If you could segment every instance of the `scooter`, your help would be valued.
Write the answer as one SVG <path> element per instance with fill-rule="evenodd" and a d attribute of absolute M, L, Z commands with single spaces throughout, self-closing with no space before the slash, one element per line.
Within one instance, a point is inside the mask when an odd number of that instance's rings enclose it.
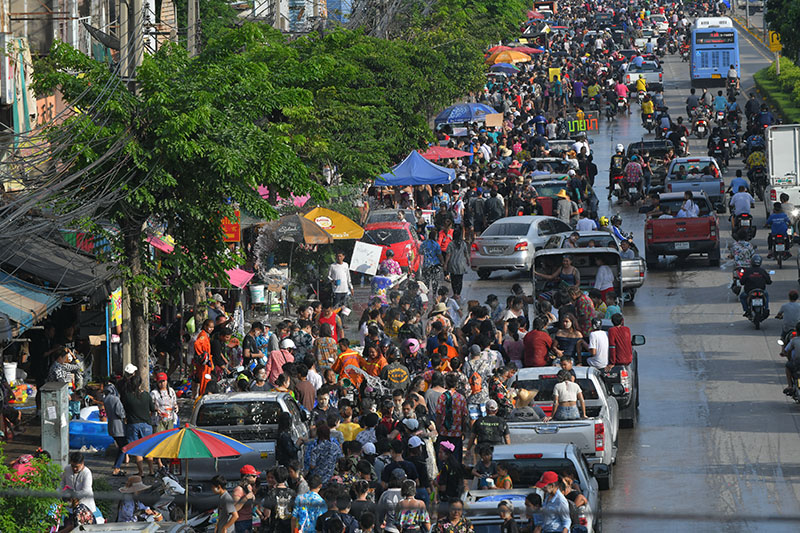
<path fill-rule="evenodd" d="M 743 276 L 745 269 L 744 267 L 738 267 L 733 271 L 732 278 L 730 287 L 733 293 L 737 296 L 739 295 L 741 291 L 743 286 L 742 282 Z"/>
<path fill-rule="evenodd" d="M 621 185 L 625 187 L 624 188 L 625 195 L 631 206 L 633 206 L 641 197 L 640 188 L 638 183 L 634 183 L 626 181 Z"/>
<path fill-rule="evenodd" d="M 768 318 L 768 314 L 766 304 L 766 294 L 764 290 L 760 289 L 752 289 L 747 296 L 748 318 L 754 325 L 755 329 L 759 331 L 761 322 L 762 322 Z"/>
<path fill-rule="evenodd" d="M 723 126 L 725 121 L 726 121 L 726 115 L 724 111 L 720 110 L 717 110 L 714 115 L 716 123 L 721 127 Z"/>
<path fill-rule="evenodd" d="M 158 496 L 158 501 L 151 507 L 162 515 L 166 521 L 179 522 L 183 521 L 185 515 L 183 501 L 182 497 L 185 493 L 185 489 L 181 484 L 179 480 L 164 467 L 157 471 L 155 476 L 156 482 L 152 489 Z"/>
<path fill-rule="evenodd" d="M 708 133 L 708 121 L 704 115 L 699 115 L 695 120 L 693 126 L 693 132 L 698 139 L 704 138 Z"/>
<path fill-rule="evenodd" d="M 793 399 L 795 402 L 800 403 L 800 377 L 796 369 L 791 369 L 792 382 L 791 386 L 784 390 L 785 394 Z M 791 331 L 784 336 L 783 338 L 778 340 L 777 343 L 782 349 L 781 355 L 784 356 L 784 349 L 796 334 L 796 331 Z"/>
<path fill-rule="evenodd" d="M 723 145 L 719 144 L 709 149 L 709 156 L 713 157 L 715 158 L 720 169 L 725 170 L 727 167 L 727 159 L 725 156 L 725 151 Z"/>
<path fill-rule="evenodd" d="M 690 57 L 690 50 L 688 46 L 682 46 L 681 49 L 681 56 L 682 62 L 688 62 Z"/>
<path fill-rule="evenodd" d="M 624 110 L 628 108 L 628 105 L 627 98 L 620 96 L 617 100 L 617 109 L 618 113 L 620 113 L 624 111 Z"/>
<path fill-rule="evenodd" d="M 644 120 L 643 124 L 648 133 L 652 133 L 656 126 L 655 120 L 653 115 L 655 114 L 649 113 L 644 116 Z"/>
<path fill-rule="evenodd" d="M 615 118 L 616 113 L 616 109 L 612 103 L 611 102 L 607 102 L 605 108 L 605 115 L 608 121 L 613 121 Z"/>
<path fill-rule="evenodd" d="M 772 245 L 770 250 L 778 265 L 778 268 L 782 268 L 782 262 L 790 257 L 789 249 L 791 246 L 791 241 L 790 236 L 782 234 L 775 234 L 772 239 Z M 788 233 L 792 231 L 790 227 Z"/>
<path fill-rule="evenodd" d="M 755 237 L 757 230 L 756 225 L 755 225 L 751 214 L 747 213 L 742 213 L 734 216 L 733 223 L 733 233 L 736 234 L 742 229 L 747 229 L 747 241 L 751 240 Z"/>
<path fill-rule="evenodd" d="M 764 195 L 767 184 L 767 179 L 766 168 L 763 166 L 757 166 L 752 169 L 752 177 L 751 181 L 753 190 L 760 201 L 764 201 Z"/>

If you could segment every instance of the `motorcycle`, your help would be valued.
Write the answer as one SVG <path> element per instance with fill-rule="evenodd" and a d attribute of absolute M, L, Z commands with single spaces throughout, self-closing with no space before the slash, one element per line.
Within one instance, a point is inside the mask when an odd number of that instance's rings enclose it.
<path fill-rule="evenodd" d="M 600 109 L 600 100 L 599 96 L 596 95 L 590 98 L 589 107 L 591 110 L 595 110 L 595 111 Z"/>
<path fill-rule="evenodd" d="M 720 126 L 722 126 L 726 119 L 726 115 L 724 111 L 720 110 L 717 110 L 714 115 L 716 123 Z"/>
<path fill-rule="evenodd" d="M 622 112 L 628 108 L 628 105 L 627 98 L 620 96 L 619 96 L 617 100 L 617 111 L 621 113 Z"/>
<path fill-rule="evenodd" d="M 790 256 L 789 248 L 791 247 L 791 240 L 790 235 L 777 234 L 773 236 L 770 251 L 777 262 L 778 268 L 782 268 L 782 264 L 784 260 L 789 258 Z M 787 233 L 792 232 L 790 227 Z"/>
<path fill-rule="evenodd" d="M 611 176 L 610 181 L 611 179 L 611 185 L 610 183 L 612 195 L 620 199 L 622 198 L 622 185 L 623 177 L 620 173 L 620 175 Z"/>
<path fill-rule="evenodd" d="M 632 207 L 637 202 L 638 202 L 641 197 L 640 189 L 638 185 L 639 184 L 627 182 L 624 185 L 627 199 Z"/>
<path fill-rule="evenodd" d="M 647 95 L 646 91 L 643 91 L 641 90 L 637 92 L 637 96 L 638 104 L 641 106 L 645 96 Z"/>
<path fill-rule="evenodd" d="M 764 290 L 760 289 L 753 289 L 748 293 L 746 302 L 748 310 L 747 317 L 754 325 L 755 329 L 760 329 L 760 325 L 768 316 L 766 305 L 766 294 Z"/>
<path fill-rule="evenodd" d="M 739 95 L 739 91 L 736 86 L 736 80 L 729 78 L 726 83 L 727 91 L 727 100 L 730 101 Z"/>
<path fill-rule="evenodd" d="M 747 241 L 751 240 L 756 236 L 757 228 L 754 222 L 752 215 L 748 213 L 742 213 L 734 216 L 733 223 L 733 233 L 736 234 L 742 229 L 747 230 Z"/>
<path fill-rule="evenodd" d="M 668 45 L 668 50 L 669 54 L 674 55 L 677 51 L 677 45 L 674 43 L 676 42 L 670 42 Z"/>
<path fill-rule="evenodd" d="M 605 115 L 608 121 L 612 121 L 615 119 L 616 111 L 615 107 L 614 106 L 611 102 L 607 102 L 605 108 Z"/>
<path fill-rule="evenodd" d="M 688 62 L 690 57 L 690 50 L 688 46 L 682 46 L 681 49 L 681 56 L 682 62 Z"/>
<path fill-rule="evenodd" d="M 676 148 L 676 152 L 679 157 L 685 157 L 689 155 L 688 148 L 688 141 L 686 136 L 681 135 L 680 139 Z"/>
<path fill-rule="evenodd" d="M 152 488 L 153 492 L 158 496 L 158 500 L 151 508 L 160 513 L 166 521 L 179 522 L 183 521 L 185 515 L 183 502 L 183 498 L 178 497 L 185 495 L 185 489 L 177 478 L 164 467 L 161 467 L 156 473 L 155 482 Z"/>
<path fill-rule="evenodd" d="M 767 184 L 767 177 L 766 168 L 760 165 L 752 168 L 752 175 L 751 184 L 754 192 L 760 201 L 764 201 L 764 194 Z"/>
<path fill-rule="evenodd" d="M 666 139 L 668 136 L 670 132 L 670 128 L 662 125 L 663 126 L 659 126 L 656 130 L 656 138 L 661 139 Z"/>
<path fill-rule="evenodd" d="M 715 158 L 720 169 L 725 170 L 727 166 L 727 160 L 724 148 L 722 142 L 712 147 L 709 151 L 709 156 Z"/>
<path fill-rule="evenodd" d="M 654 115 L 655 114 L 649 113 L 644 116 L 644 120 L 643 125 L 648 132 L 648 133 L 652 133 L 656 126 Z"/>
<path fill-rule="evenodd" d="M 743 285 L 742 281 L 745 268 L 743 267 L 737 267 L 733 272 L 732 279 L 730 287 L 733 293 L 737 296 L 739 295 L 742 289 Z"/>
<path fill-rule="evenodd" d="M 698 115 L 693 124 L 693 134 L 699 139 L 704 138 L 708 133 L 708 121 L 704 115 Z"/>
<path fill-rule="evenodd" d="M 795 402 L 800 403 L 800 376 L 796 369 L 791 369 L 792 382 L 791 386 L 784 390 L 784 393 L 792 398 Z M 796 335 L 796 331 L 791 331 L 778 340 L 777 343 L 782 349 L 781 356 L 786 356 L 783 349 L 788 345 L 792 338 Z"/>

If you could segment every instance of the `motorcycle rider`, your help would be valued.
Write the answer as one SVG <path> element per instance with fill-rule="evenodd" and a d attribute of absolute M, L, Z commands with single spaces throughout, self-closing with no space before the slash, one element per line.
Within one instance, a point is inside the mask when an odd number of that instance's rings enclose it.
<path fill-rule="evenodd" d="M 792 395 L 794 388 L 794 379 L 793 375 L 800 371 L 800 321 L 794 327 L 799 336 L 794 336 L 783 348 L 780 355 L 789 358 L 785 364 L 785 370 L 787 381 L 787 386 L 782 392 L 787 395 Z"/>
<path fill-rule="evenodd" d="M 735 97 L 733 97 L 726 107 L 726 113 L 727 119 L 730 124 L 735 123 L 738 125 L 740 121 L 740 109 L 737 102 Z"/>
<path fill-rule="evenodd" d="M 773 205 L 773 212 L 767 219 L 766 224 L 770 229 L 770 233 L 768 236 L 768 247 L 770 251 L 767 258 L 773 258 L 772 248 L 774 235 L 786 235 L 787 230 L 791 223 L 789 216 L 783 212 L 781 203 L 776 201 Z"/>
<path fill-rule="evenodd" d="M 714 99 L 714 107 L 715 113 L 723 112 L 724 113 L 728 104 L 727 100 L 723 94 L 723 90 L 719 90 L 717 95 Z"/>
<path fill-rule="evenodd" d="M 740 185 L 737 192 L 731 196 L 729 204 L 731 207 L 731 214 L 734 221 L 737 216 L 744 214 L 751 214 L 751 208 L 755 208 L 755 200 L 747 191 L 745 185 Z"/>
<path fill-rule="evenodd" d="M 688 155 L 688 144 L 686 141 L 688 137 L 688 129 L 683 124 L 683 118 L 678 116 L 676 124 L 674 124 L 668 138 L 672 143 L 676 152 L 681 157 Z M 680 148 L 681 141 L 683 141 L 685 145 L 685 151 Z"/>
<path fill-rule="evenodd" d="M 749 122 L 750 118 L 759 112 L 760 107 L 756 97 L 755 93 L 750 93 L 749 98 L 745 106 L 745 114 Z"/>
<path fill-rule="evenodd" d="M 800 322 L 800 301 L 798 301 L 800 294 L 795 290 L 791 290 L 788 294 L 789 302 L 782 305 L 775 318 L 783 321 L 782 328 L 782 337 L 784 337 L 795 329 L 798 322 Z"/>
<path fill-rule="evenodd" d="M 743 289 L 739 295 L 739 299 L 743 310 L 743 316 L 747 317 L 749 313 L 747 298 L 750 291 L 756 289 L 761 289 L 764 293 L 766 314 L 769 315 L 769 297 L 765 287 L 772 283 L 770 275 L 761 267 L 762 259 L 760 255 L 756 254 L 752 256 L 750 267 L 746 268 L 742 277 Z"/>
<path fill-rule="evenodd" d="M 744 187 L 746 191 L 750 191 L 750 187 L 748 182 L 742 176 L 742 171 L 738 168 L 736 172 L 736 177 L 732 179 L 729 188 L 729 193 L 734 194 L 741 189 L 739 187 Z"/>
<path fill-rule="evenodd" d="M 747 173 L 748 179 L 752 181 L 755 169 L 760 167 L 765 169 L 766 165 L 766 159 L 764 151 L 760 150 L 754 150 L 747 158 L 745 161 L 745 164 L 748 169 Z"/>
<path fill-rule="evenodd" d="M 737 71 L 734 66 L 735 65 L 731 65 L 727 74 L 727 84 L 729 87 L 732 83 L 735 88 L 738 91 L 740 87 L 740 82 Z"/>
<path fill-rule="evenodd" d="M 649 94 L 646 94 L 641 104 L 641 115 L 642 123 L 644 126 L 646 116 L 653 114 L 655 109 L 654 104 Z"/>
<path fill-rule="evenodd" d="M 629 100 L 628 102 L 629 91 L 627 86 L 623 83 L 621 79 L 619 79 L 615 87 L 615 91 L 617 99 L 622 98 L 625 100 L 625 108 L 630 112 Z"/>
<path fill-rule="evenodd" d="M 687 97 L 686 104 L 686 108 L 687 116 L 691 117 L 693 114 L 693 110 L 699 107 L 699 99 L 696 93 L 695 88 L 691 88 L 689 97 Z"/>
<path fill-rule="evenodd" d="M 787 193 L 781 193 L 779 197 L 779 201 L 781 202 L 782 211 L 788 216 L 791 224 L 793 224 L 796 222 L 796 218 L 794 214 L 795 207 L 789 200 L 791 199 Z"/>
<path fill-rule="evenodd" d="M 642 196 L 643 190 L 642 184 L 643 176 L 643 168 L 639 161 L 639 155 L 632 155 L 629 163 L 624 167 L 625 185 L 623 188 L 623 194 L 631 200 L 627 190 L 631 187 L 636 187 L 640 196 Z"/>
<path fill-rule="evenodd" d="M 638 78 L 635 84 L 635 88 L 637 92 L 647 92 L 647 83 L 645 78 L 643 77 L 639 77 L 641 78 Z"/>
<path fill-rule="evenodd" d="M 761 104 L 761 111 L 758 116 L 758 122 L 761 127 L 767 127 L 773 125 L 775 122 L 775 118 L 768 108 L 766 104 Z"/>
<path fill-rule="evenodd" d="M 741 229 L 734 234 L 735 241 L 728 246 L 728 258 L 733 260 L 734 276 L 736 275 L 735 270 L 738 268 L 748 268 L 751 264 L 752 258 L 756 255 L 754 246 L 748 239 L 748 233 L 746 229 Z"/>
<path fill-rule="evenodd" d="M 626 163 L 626 159 L 624 155 L 624 146 L 621 144 L 617 144 L 615 153 L 611 158 L 609 174 L 610 177 L 609 182 L 608 200 L 612 198 L 614 187 L 614 178 L 616 178 L 624 175 L 624 170 Z"/>
<path fill-rule="evenodd" d="M 716 125 L 712 130 L 707 142 L 708 154 L 709 156 L 713 157 L 716 150 L 721 150 L 723 162 L 728 160 L 727 148 L 725 147 L 720 127 Z"/>

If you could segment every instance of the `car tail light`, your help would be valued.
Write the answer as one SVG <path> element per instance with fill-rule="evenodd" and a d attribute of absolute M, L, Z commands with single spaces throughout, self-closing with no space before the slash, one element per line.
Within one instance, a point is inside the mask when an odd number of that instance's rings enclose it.
<path fill-rule="evenodd" d="M 516 454 L 514 455 L 515 459 L 539 459 L 543 457 L 543 454 L 539 453 L 533 453 L 529 454 Z"/>
<path fill-rule="evenodd" d="M 478 251 L 478 245 L 476 243 L 472 243 L 471 248 L 472 251 Z"/>
<path fill-rule="evenodd" d="M 717 227 L 716 223 L 712 220 L 710 223 L 710 234 L 712 238 L 716 238 L 717 236 Z"/>
<path fill-rule="evenodd" d="M 517 251 L 527 251 L 528 249 L 528 242 L 520 242 L 515 245 L 514 250 Z"/>
<path fill-rule="evenodd" d="M 775 189 L 772 189 L 770 192 L 770 199 L 771 201 L 776 202 L 777 200 L 777 194 Z"/>
<path fill-rule="evenodd" d="M 669 183 L 667 185 L 667 192 L 672 192 L 672 185 L 673 184 Z"/>
<path fill-rule="evenodd" d="M 659 73 L 659 81 L 662 81 L 662 73 Z"/>
<path fill-rule="evenodd" d="M 724 196 L 725 192 L 725 188 L 724 183 L 721 179 L 720 182 L 720 194 Z"/>
<path fill-rule="evenodd" d="M 598 452 L 604 451 L 605 447 L 605 430 L 603 422 L 595 422 L 595 451 Z"/>
<path fill-rule="evenodd" d="M 653 236 L 653 229 L 651 224 L 648 224 L 646 227 L 646 240 L 652 240 Z"/>
<path fill-rule="evenodd" d="M 623 368 L 620 373 L 620 379 L 621 383 L 623 386 L 626 394 L 631 392 L 630 391 L 630 380 L 628 371 Z"/>

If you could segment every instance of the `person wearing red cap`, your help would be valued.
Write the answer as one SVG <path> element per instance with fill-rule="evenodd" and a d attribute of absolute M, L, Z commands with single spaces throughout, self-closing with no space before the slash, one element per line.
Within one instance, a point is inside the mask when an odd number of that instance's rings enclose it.
<path fill-rule="evenodd" d="M 571 526 L 571 522 L 569 504 L 566 498 L 559 489 L 559 477 L 554 471 L 547 471 L 542 474 L 540 479 L 535 485 L 536 488 L 544 489 L 545 495 L 542 506 L 542 514 L 544 518 L 541 531 L 544 533 L 569 533 Z"/>
<path fill-rule="evenodd" d="M 167 374 L 159 371 L 156 375 L 157 388 L 149 392 L 156 410 L 153 414 L 153 420 L 154 432 L 159 432 L 168 430 L 173 428 L 177 420 L 178 405 L 175 391 L 169 386 L 168 381 Z M 157 462 L 159 469 L 162 465 L 161 460 L 157 458 Z"/>
<path fill-rule="evenodd" d="M 255 484 L 261 472 L 257 470 L 251 464 L 246 464 L 240 470 L 241 480 L 232 493 L 235 508 L 239 514 L 234 526 L 236 533 L 251 533 L 253 530 L 253 503 L 255 499 Z"/>

